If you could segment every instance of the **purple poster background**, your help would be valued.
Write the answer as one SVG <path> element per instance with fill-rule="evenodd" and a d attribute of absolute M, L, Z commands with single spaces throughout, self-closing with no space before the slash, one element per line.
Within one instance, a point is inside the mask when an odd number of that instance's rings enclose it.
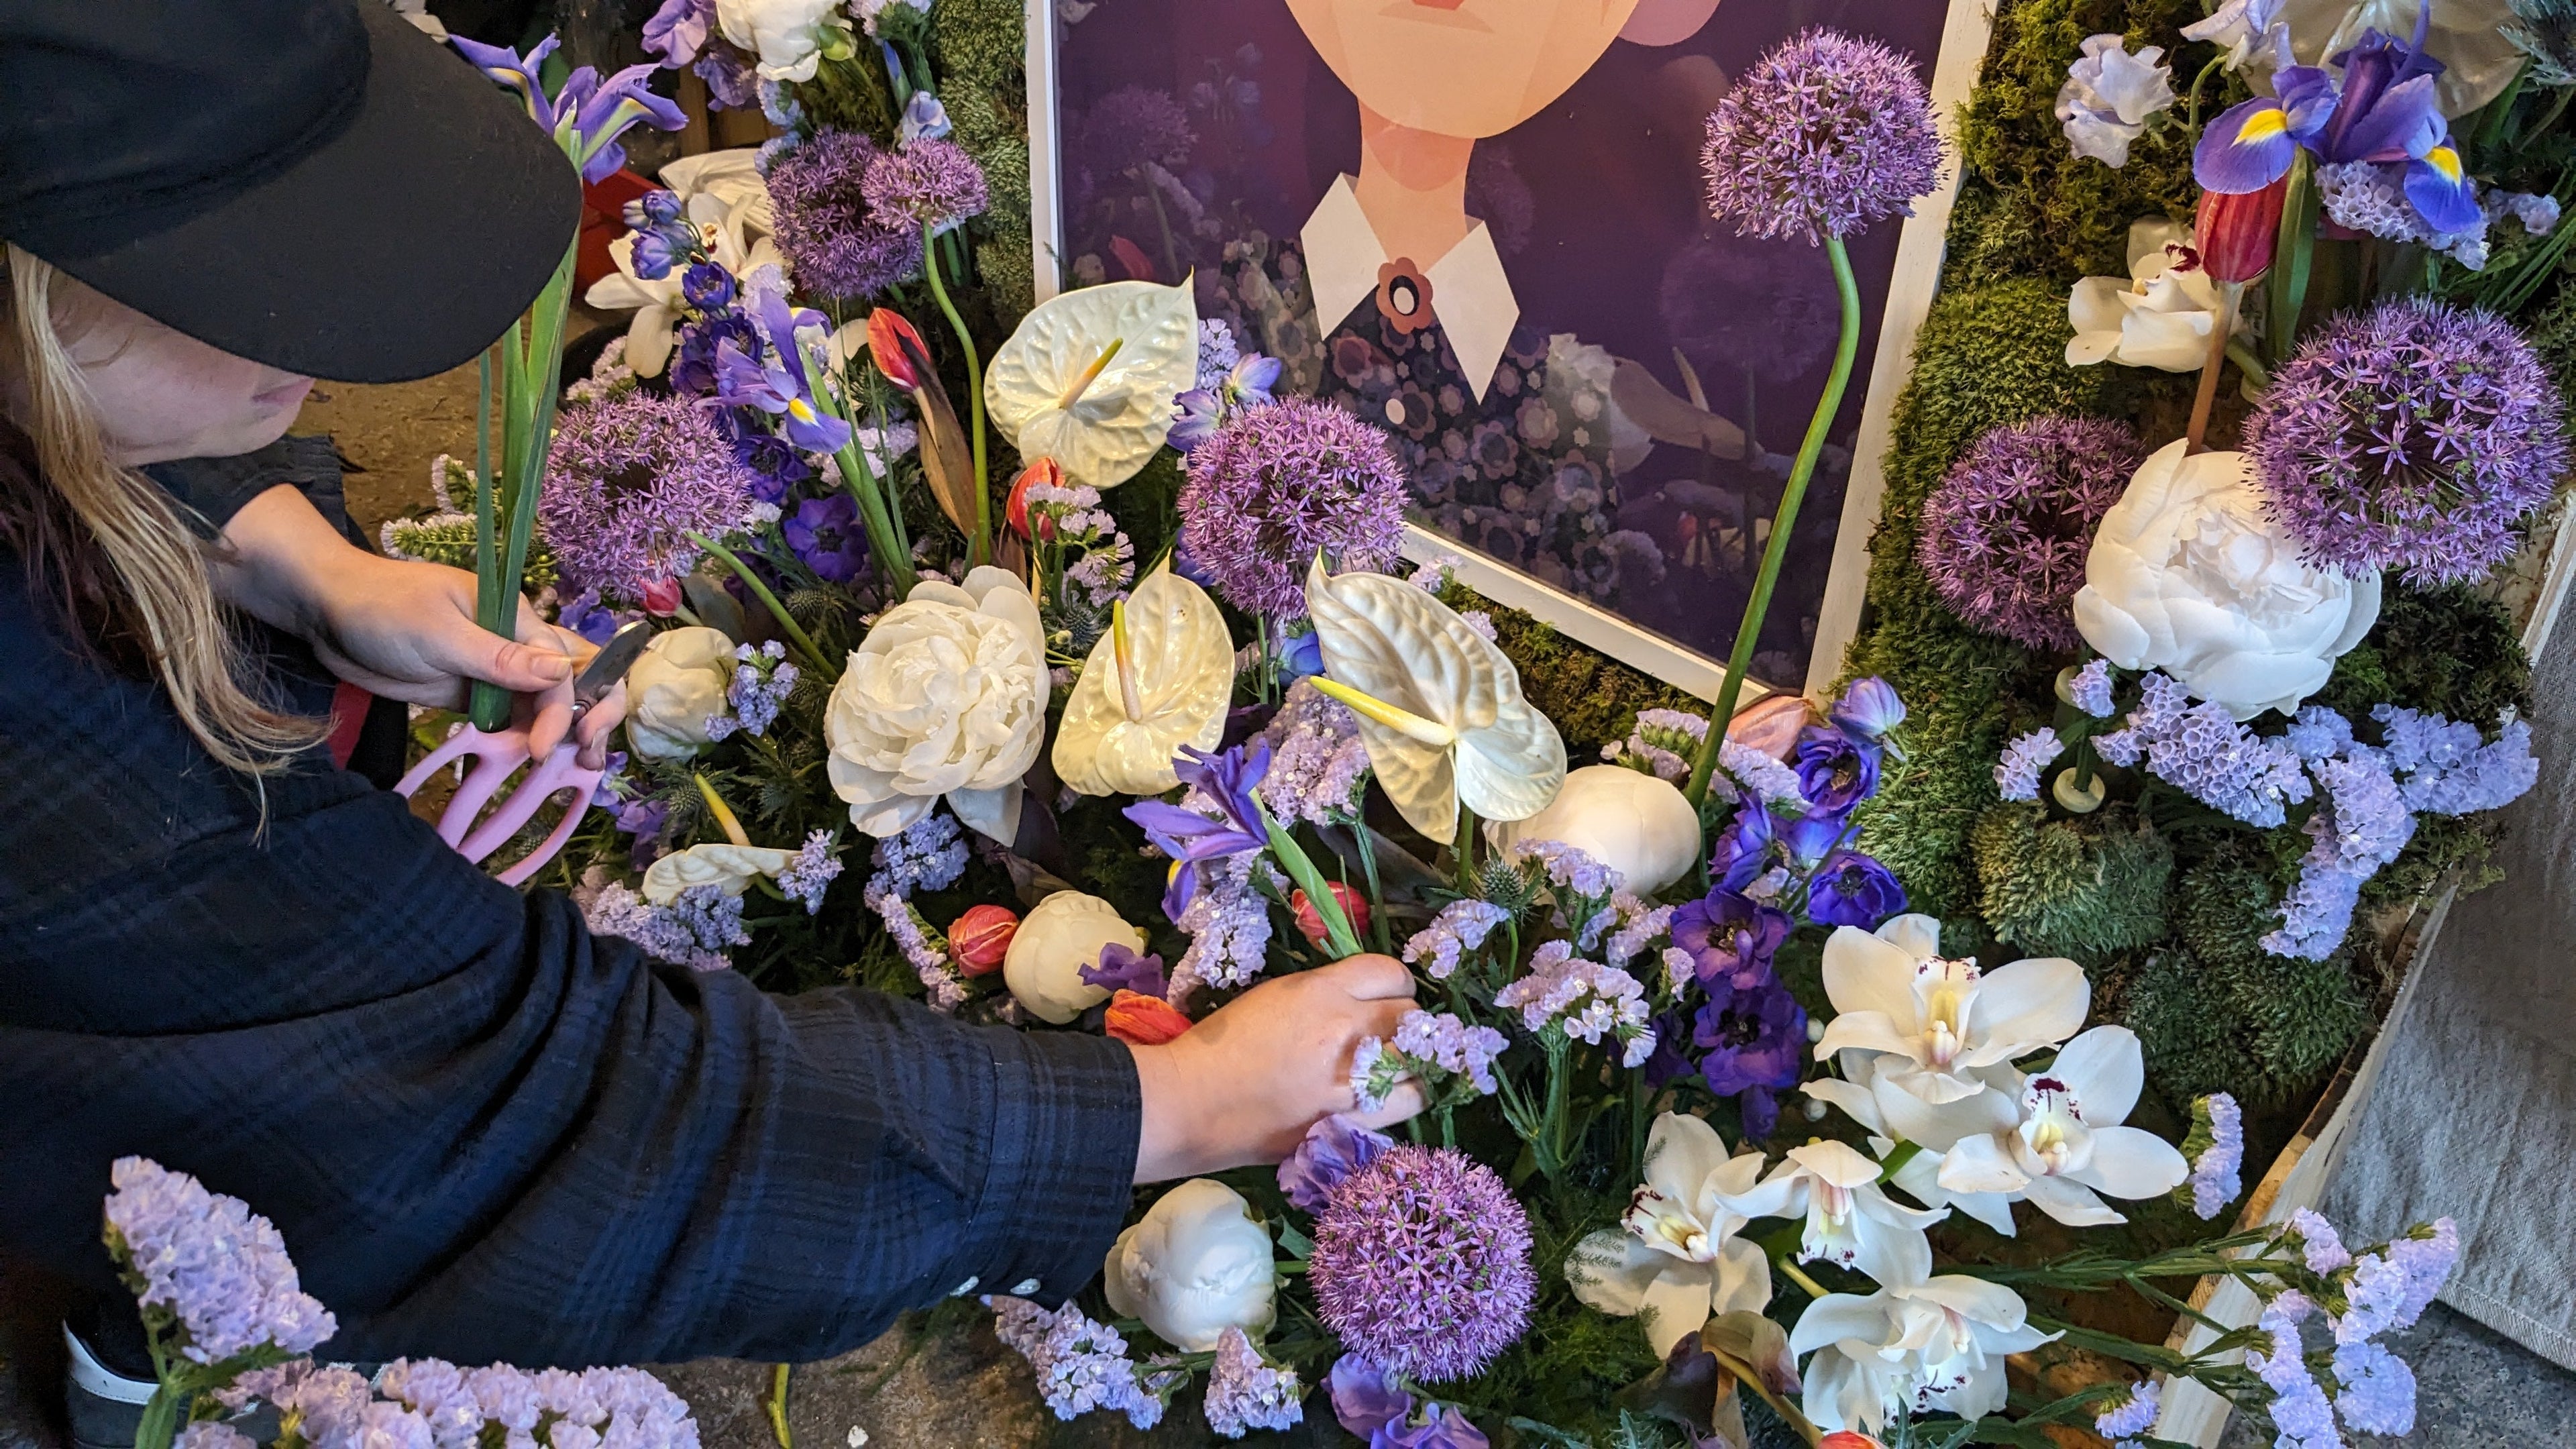
<path fill-rule="evenodd" d="M 1066 281 L 1195 275 L 1203 314 L 1233 321 L 1246 347 L 1286 355 L 1290 377 L 1389 429 L 1415 476 L 1414 520 L 1704 655 L 1723 658 L 1732 640 L 1789 461 L 1825 380 L 1838 317 L 1822 252 L 1802 244 L 1749 242 L 1706 216 L 1701 199 L 1701 120 L 1739 69 L 1805 26 L 1831 24 L 1913 54 L 1928 81 L 1946 7 L 1942 0 L 1723 0 L 1693 35 L 1662 47 L 1619 41 L 1532 118 L 1474 146 L 1464 208 L 1490 235 L 1520 321 L 1481 398 L 1460 387 L 1461 356 L 1378 320 L 1364 301 L 1350 319 L 1316 317 L 1296 239 L 1340 175 L 1361 170 L 1360 107 L 1279 0 L 1057 0 Z M 1900 227 L 1888 221 L 1852 241 L 1864 310 L 1861 358 L 1809 495 L 1753 672 L 1767 682 L 1803 680 Z M 1462 0 L 1504 22 L 1552 8 L 1551 0 Z"/>

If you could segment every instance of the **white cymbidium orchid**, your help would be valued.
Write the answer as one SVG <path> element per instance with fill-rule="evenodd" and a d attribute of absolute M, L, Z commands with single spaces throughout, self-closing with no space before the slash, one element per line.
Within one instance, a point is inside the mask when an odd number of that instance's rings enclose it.
<path fill-rule="evenodd" d="M 1947 1216 L 1946 1210 L 1913 1209 L 1890 1200 L 1879 1185 L 1881 1165 L 1843 1142 L 1821 1141 L 1790 1149 L 1773 1173 L 1750 1191 L 1730 1195 L 1725 1206 L 1747 1217 L 1806 1218 L 1799 1261 L 1825 1260 L 1860 1271 L 1886 1286 L 1921 1283 L 1931 1274 L 1932 1258 L 1925 1228 Z"/>
<path fill-rule="evenodd" d="M 1175 416 L 1174 399 L 1196 385 L 1198 320 L 1192 286 L 1186 281 L 1174 287 L 1129 280 L 1076 289 L 1037 305 L 995 354 L 984 379 L 986 405 L 996 427 L 1013 438 L 1023 458 L 1053 458 L 1071 482 L 1107 491 L 1135 475 L 1163 447 Z"/>
<path fill-rule="evenodd" d="M 2129 239 L 2130 278 L 2088 277 L 2075 282 L 2069 297 L 2069 319 L 2075 334 L 2066 347 L 2066 362 L 2077 366 L 2106 362 L 2178 372 L 2196 371 L 2205 363 L 2219 310 L 2216 286 L 2197 262 L 2190 228 L 2157 216 L 2134 222 Z M 2248 325 L 2239 317 L 2238 331 Z"/>
<path fill-rule="evenodd" d="M 1793 1354 L 1816 1353 L 1804 1376 L 1803 1412 L 1819 1429 L 1879 1433 L 1893 1404 L 1915 1414 L 1947 1412 L 1971 1421 L 2002 1408 L 2007 1398 L 2005 1358 L 2056 1338 L 2028 1325 L 2026 1304 L 2009 1288 L 1964 1276 L 1944 1275 L 1916 1284 L 1886 1287 L 1871 1295 L 1830 1294 L 1808 1306 L 1789 1335 Z"/>
<path fill-rule="evenodd" d="M 1512 661 L 1430 592 L 1389 575 L 1361 572 L 1329 576 L 1319 556 L 1311 567 L 1305 593 L 1326 669 L 1314 686 L 1353 709 L 1377 780 L 1409 824 L 1434 841 L 1455 838 L 1460 804 L 1488 820 L 1528 819 L 1552 803 L 1568 773 L 1564 744 L 1553 723 L 1527 703 Z"/>
<path fill-rule="evenodd" d="M 1220 608 L 1202 588 L 1165 567 L 1144 580 L 1128 598 L 1113 605 L 1111 629 L 1097 642 L 1068 698 L 1052 751 L 1053 767 L 1065 786 L 1083 795 L 1158 795 L 1179 785 L 1173 762 L 1183 745 L 1211 752 L 1221 743 L 1236 670 L 1233 644 Z"/>
<path fill-rule="evenodd" d="M 1772 1296 L 1767 1259 L 1759 1247 L 1737 1236 L 1748 1218 L 1727 1206 L 1731 1196 L 1755 1190 L 1763 1159 L 1758 1152 L 1730 1157 L 1715 1129 L 1694 1115 L 1666 1113 L 1653 1124 L 1645 1161 L 1645 1181 L 1634 1196 L 1620 1230 L 1598 1230 L 1586 1236 L 1568 1257 L 1565 1270 L 1577 1301 L 1611 1316 L 1645 1315 L 1648 1338 L 1659 1357 L 1714 1316 L 1739 1311 L 1759 1313 Z"/>
<path fill-rule="evenodd" d="M 2189 1175 L 2189 1165 L 2175 1147 L 2149 1132 L 2123 1125 L 2141 1090 L 2144 1070 L 2138 1037 L 2126 1027 L 2103 1025 L 2073 1038 L 2045 1070 L 2025 1079 L 2018 1096 L 2019 1120 L 2008 1130 L 1963 1138 L 1942 1154 L 1933 1182 L 1918 1187 L 1909 1174 L 1900 1180 L 1928 1202 L 1945 1202 L 2010 1236 L 2014 1231 L 2009 1203 L 2024 1198 L 2059 1222 L 2077 1227 L 2119 1223 L 2126 1219 L 2101 1201 L 2103 1195 L 2134 1201 L 2168 1194 Z"/>
<path fill-rule="evenodd" d="M 752 149 L 713 153 L 672 163 L 664 172 L 664 185 L 681 198 L 685 214 L 713 260 L 740 279 L 763 265 L 783 265 L 782 256 L 768 236 L 770 211 L 765 187 L 751 165 Z M 640 377 L 660 376 L 672 353 L 677 325 L 689 311 L 683 292 L 684 267 L 674 266 L 665 277 L 647 280 L 635 274 L 632 233 L 610 243 L 609 251 L 618 271 L 595 282 L 582 298 L 587 305 L 607 310 L 636 309 L 629 326 L 625 363 Z"/>

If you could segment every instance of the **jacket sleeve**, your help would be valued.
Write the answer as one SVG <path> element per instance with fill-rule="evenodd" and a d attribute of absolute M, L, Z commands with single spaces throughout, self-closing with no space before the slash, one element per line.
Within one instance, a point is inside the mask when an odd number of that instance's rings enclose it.
<path fill-rule="evenodd" d="M 664 1361 L 711 1355 L 810 1360 L 864 1343 L 901 1311 L 961 1290 L 1067 1294 L 1094 1274 L 1128 1204 L 1140 1114 L 1133 1060 L 1118 1042 L 971 1026 L 856 988 L 772 997 L 732 973 L 695 974 L 646 962 L 624 941 L 592 937 L 561 894 L 511 892 L 459 859 L 395 797 L 324 765 L 272 778 L 260 795 L 205 759 L 151 686 L 105 674 L 62 650 L 22 591 L 0 585 L 0 859 L 0 1141 L 0 1244 L 113 1293 L 97 1220 L 113 1158 L 144 1154 L 246 1200 L 276 1222 L 311 1291 L 341 1316 L 332 1359 L 418 1354 L 534 1365 Z"/>

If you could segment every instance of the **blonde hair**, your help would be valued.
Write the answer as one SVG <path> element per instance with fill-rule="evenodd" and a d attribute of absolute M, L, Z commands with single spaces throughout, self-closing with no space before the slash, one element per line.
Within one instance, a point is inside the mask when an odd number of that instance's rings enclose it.
<path fill-rule="evenodd" d="M 216 760 L 236 772 L 264 777 L 322 736 L 322 723 L 278 710 L 263 700 L 233 618 L 212 592 L 205 547 L 169 496 L 153 481 L 112 461 L 96 401 L 66 347 L 64 316 L 72 299 L 56 288 L 57 269 L 11 244 L 7 247 L 5 308 L 23 415 L 17 420 L 34 441 L 41 490 L 50 490 L 60 509 L 33 498 L 19 544 L 31 570 L 50 573 L 67 595 L 83 587 L 76 556 L 94 550 L 104 564 L 95 580 L 107 618 L 131 634 L 186 728 Z M 77 614 L 77 600 L 66 597 L 67 610 Z"/>

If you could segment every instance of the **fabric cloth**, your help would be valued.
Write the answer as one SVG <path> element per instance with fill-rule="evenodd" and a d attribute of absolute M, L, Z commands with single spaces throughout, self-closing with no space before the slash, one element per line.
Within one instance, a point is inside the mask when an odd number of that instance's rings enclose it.
<path fill-rule="evenodd" d="M 2455 1308 L 2563 1366 L 2576 1369 L 2576 1301 L 2566 1289 L 2576 1270 L 2576 1197 L 2564 1189 L 2565 1163 L 2576 1159 L 2576 909 L 2576 775 L 2564 766 L 2576 757 L 2576 629 L 2560 625 L 2535 667 L 2532 750 L 2545 764 L 2536 788 L 2504 811 L 2505 837 L 2494 861 L 2506 873 L 2504 885 L 2457 898 L 2418 964 L 2376 1085 L 2329 1191 L 2324 1210 L 2354 1238 L 2379 1238 L 2412 1222 L 2449 1214 L 2458 1222 L 2464 1254 L 2440 1297 Z"/>
<path fill-rule="evenodd" d="M 1300 232 L 1318 317 L 1346 317 L 1364 299 L 1373 301 L 1384 288 L 1392 271 L 1409 271 L 1428 290 L 1430 308 L 1449 343 L 1456 368 L 1476 402 L 1482 402 L 1519 316 L 1519 306 L 1486 222 L 1476 219 L 1463 238 L 1433 262 L 1390 256 L 1356 197 L 1351 176 L 1339 175 Z"/>
<path fill-rule="evenodd" d="M 862 1344 L 904 1309 L 968 1288 L 1060 1297 L 1095 1274 L 1129 1203 L 1140 1099 L 1128 1049 L 1104 1038 L 965 1026 L 915 1005 L 848 988 L 770 997 L 740 977 L 655 967 L 623 941 L 593 938 L 562 894 L 512 892 L 461 860 L 396 798 L 321 762 L 268 779 L 261 793 L 204 756 L 155 687 L 82 660 L 3 553 L 0 560 L 0 1029 L 0 1248 L 120 1301 L 98 1226 L 112 1160 L 141 1153 L 247 1201 L 276 1222 L 311 1291 L 340 1316 L 329 1360 L 433 1354 L 465 1362 L 577 1365 L 726 1356 L 806 1361 Z"/>

